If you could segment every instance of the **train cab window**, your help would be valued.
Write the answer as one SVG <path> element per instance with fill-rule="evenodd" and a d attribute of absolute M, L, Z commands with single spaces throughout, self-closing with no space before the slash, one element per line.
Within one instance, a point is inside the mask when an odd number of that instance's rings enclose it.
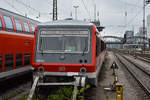
<path fill-rule="evenodd" d="M 59 31 L 52 30 L 48 31 L 50 30 L 46 31 L 41 31 L 41 33 L 39 41 L 39 50 L 40 52 L 53 53 L 59 52 L 60 53 L 83 53 L 83 54 L 88 52 L 89 48 L 89 36 L 88 31 L 79 31 L 67 30 L 63 31 L 65 30 L 57 30 Z"/>
<path fill-rule="evenodd" d="M 34 35 L 35 27 L 35 25 L 31 24 L 32 32 L 33 36 Z"/>
<path fill-rule="evenodd" d="M 7 31 L 8 30 L 13 30 L 13 24 L 11 18 L 7 16 L 3 16 L 5 23 Z"/>
<path fill-rule="evenodd" d="M 19 20 L 15 19 L 16 28 L 17 32 L 22 32 L 22 28 L 21 24 Z"/>
<path fill-rule="evenodd" d="M 24 23 L 25 32 L 28 33 L 30 33 L 29 25 L 26 23 Z"/>

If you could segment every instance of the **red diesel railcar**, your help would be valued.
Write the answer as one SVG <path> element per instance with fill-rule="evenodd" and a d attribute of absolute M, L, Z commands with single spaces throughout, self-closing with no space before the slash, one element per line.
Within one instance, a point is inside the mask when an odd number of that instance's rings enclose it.
<path fill-rule="evenodd" d="M 28 61 L 31 59 L 32 51 L 33 44 L 34 32 L 35 27 L 38 22 L 36 21 L 25 17 L 9 11 L 4 9 L 0 8 L 0 72 L 4 72 L 9 70 L 16 69 L 17 66 L 20 65 L 25 66 L 23 65 L 27 64 L 32 61 Z"/>
<path fill-rule="evenodd" d="M 102 66 L 103 60 L 104 62 L 105 50 L 105 45 L 104 41 L 100 38 L 100 34 L 96 28 L 95 24 L 79 21 L 69 20 L 65 20 L 63 21 L 56 21 L 48 23 L 40 24 L 38 24 L 36 29 L 34 41 L 33 56 L 33 64 L 32 64 L 36 71 L 38 71 L 43 74 L 44 77 L 48 77 L 55 76 L 58 78 L 59 76 L 61 80 L 65 77 L 74 76 L 83 76 L 87 77 L 89 83 L 93 85 L 97 86 L 98 75 Z"/>

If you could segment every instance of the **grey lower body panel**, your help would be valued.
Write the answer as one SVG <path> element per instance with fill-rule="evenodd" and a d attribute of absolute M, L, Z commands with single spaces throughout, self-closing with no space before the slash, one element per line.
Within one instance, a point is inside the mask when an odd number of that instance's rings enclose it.
<path fill-rule="evenodd" d="M 96 72 L 89 73 L 85 73 L 83 74 L 79 72 L 44 72 L 44 76 L 86 76 L 88 78 L 96 78 L 97 74 L 96 76 Z"/>
<path fill-rule="evenodd" d="M 97 73 L 99 72 L 95 72 L 82 74 L 79 72 L 44 72 L 44 76 L 51 76 L 62 77 L 67 76 L 68 77 L 81 76 L 82 78 L 82 76 L 87 78 L 88 85 L 89 84 L 93 86 L 97 86 L 97 78 L 98 80 L 97 75 L 98 77 Z"/>

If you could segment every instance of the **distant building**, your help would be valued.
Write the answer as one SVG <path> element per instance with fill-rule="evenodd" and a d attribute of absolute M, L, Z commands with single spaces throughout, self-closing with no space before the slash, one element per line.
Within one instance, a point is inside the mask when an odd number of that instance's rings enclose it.
<path fill-rule="evenodd" d="M 135 35 L 135 36 L 139 36 L 143 37 L 144 36 L 143 33 L 143 27 L 140 27 L 139 30 Z M 145 32 L 147 33 L 147 28 L 145 29 L 146 31 Z"/>
<path fill-rule="evenodd" d="M 150 15 L 148 15 L 147 18 L 147 37 L 149 37 L 150 39 Z"/>
<path fill-rule="evenodd" d="M 127 38 L 132 37 L 134 36 L 134 32 L 132 31 L 125 31 L 124 38 L 124 42 L 126 43 L 127 42 Z"/>
<path fill-rule="evenodd" d="M 124 35 L 124 37 L 128 38 L 129 37 L 133 37 L 134 36 L 134 32 L 132 31 L 126 31 Z"/>
<path fill-rule="evenodd" d="M 139 30 L 138 34 L 139 32 L 138 36 L 143 36 L 143 27 L 141 27 L 140 26 Z"/>

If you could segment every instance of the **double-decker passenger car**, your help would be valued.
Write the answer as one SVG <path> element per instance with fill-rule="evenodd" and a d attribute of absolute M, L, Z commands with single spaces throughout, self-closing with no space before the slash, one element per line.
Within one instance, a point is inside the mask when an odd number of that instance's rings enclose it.
<path fill-rule="evenodd" d="M 101 68 L 104 60 L 105 50 L 105 44 L 103 40 L 99 37 L 97 37 L 101 35 L 100 34 L 97 30 L 94 24 L 81 21 L 67 20 L 63 20 L 59 21 L 56 21 L 48 23 L 38 24 L 36 29 L 34 41 L 33 54 L 33 59 L 32 64 L 36 71 L 41 71 L 39 72 L 43 73 L 44 77 L 51 76 L 61 77 L 61 80 L 63 77 L 70 76 L 86 76 L 88 80 L 89 83 L 93 85 L 97 85 L 97 78 Z"/>
<path fill-rule="evenodd" d="M 29 63 L 31 58 L 32 52 L 34 33 L 35 27 L 38 22 L 39 24 L 39 22 L 28 18 L 15 13 L 9 11 L 4 9 L 0 8 L 0 72 L 4 72 L 10 70 L 15 69 L 20 65 L 24 66 L 24 65 Z"/>

